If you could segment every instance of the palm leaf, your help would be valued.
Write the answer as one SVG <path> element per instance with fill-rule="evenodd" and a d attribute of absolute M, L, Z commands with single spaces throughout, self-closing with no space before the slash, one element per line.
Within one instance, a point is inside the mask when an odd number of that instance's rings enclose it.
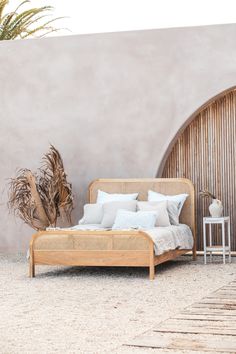
<path fill-rule="evenodd" d="M 18 171 L 17 176 L 10 181 L 9 198 L 8 206 L 10 210 L 12 210 L 15 215 L 20 217 L 24 222 L 32 227 L 37 230 L 41 229 L 45 229 L 50 224 L 43 207 L 37 188 L 36 180 L 30 170 L 26 169 L 22 169 Z"/>
<path fill-rule="evenodd" d="M 46 6 L 35 8 L 31 8 L 18 13 L 22 6 L 30 2 L 30 0 L 26 0 L 21 2 L 17 7 L 15 11 L 3 15 L 6 6 L 8 2 L 7 0 L 0 0 L 0 40 L 10 40 L 18 38 L 26 38 L 30 36 L 34 36 L 35 34 L 40 33 L 40 37 L 52 32 L 60 30 L 58 28 L 54 28 L 52 24 L 57 21 L 65 17 L 59 17 L 44 21 L 45 17 L 50 16 L 53 10 L 53 6 Z"/>
<path fill-rule="evenodd" d="M 47 28 L 43 27 L 45 26 L 40 26 L 31 31 L 26 32 L 26 34 L 21 34 L 21 39 L 24 39 L 33 35 L 37 32 L 37 38 L 41 38 L 46 36 L 51 33 L 56 32 L 62 29 L 49 28 L 51 27 Z M 45 32 L 41 35 L 39 35 L 40 31 L 44 31 Z"/>
<path fill-rule="evenodd" d="M 73 207 L 72 186 L 67 181 L 62 159 L 58 151 L 51 145 L 48 153 L 43 158 L 43 164 L 36 174 L 27 169 L 23 169 L 19 170 L 16 177 L 10 180 L 9 189 L 9 199 L 8 204 L 9 210 L 22 219 L 26 223 L 37 230 L 43 230 L 49 226 L 56 226 L 57 220 L 59 216 L 65 217 L 71 225 L 71 214 Z"/>
<path fill-rule="evenodd" d="M 0 24 L 1 22 L 2 15 L 3 13 L 5 8 L 8 3 L 8 0 L 0 0 Z"/>
<path fill-rule="evenodd" d="M 48 153 L 44 155 L 43 161 L 43 165 L 40 170 L 42 175 L 41 182 L 42 190 L 46 199 L 46 196 L 50 196 L 49 204 L 51 205 L 54 204 L 56 209 L 54 212 L 59 216 L 61 215 L 63 218 L 65 216 L 69 223 L 71 223 L 71 214 L 73 207 L 72 187 L 70 183 L 67 182 L 66 174 L 64 170 L 63 162 L 59 152 L 55 147 L 51 145 Z"/>

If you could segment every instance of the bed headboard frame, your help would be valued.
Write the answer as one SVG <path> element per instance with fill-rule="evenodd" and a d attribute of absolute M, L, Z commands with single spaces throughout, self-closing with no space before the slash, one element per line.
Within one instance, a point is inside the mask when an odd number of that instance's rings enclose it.
<path fill-rule="evenodd" d="M 189 195 L 183 207 L 180 217 L 180 222 L 189 225 L 195 238 L 195 198 L 194 187 L 192 183 L 189 179 L 181 178 L 154 178 L 152 179 L 146 178 L 142 179 L 99 179 L 92 182 L 89 187 L 89 203 L 96 203 L 98 189 L 110 193 L 132 193 L 139 192 L 138 200 L 144 201 L 147 200 L 148 189 L 161 193 L 171 195 L 186 193 Z"/>

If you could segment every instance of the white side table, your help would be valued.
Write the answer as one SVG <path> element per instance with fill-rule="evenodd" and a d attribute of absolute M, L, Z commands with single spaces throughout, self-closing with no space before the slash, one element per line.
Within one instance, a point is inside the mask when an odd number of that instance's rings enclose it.
<path fill-rule="evenodd" d="M 209 217 L 204 217 L 203 220 L 203 231 L 204 253 L 204 262 L 206 265 L 207 257 L 207 252 L 210 252 L 210 259 L 212 262 L 212 252 L 215 251 L 222 251 L 223 257 L 223 262 L 225 265 L 225 261 L 226 253 L 228 253 L 229 261 L 230 264 L 231 260 L 231 251 L 230 230 L 230 217 L 228 216 L 226 217 L 221 217 L 217 218 Z M 222 227 L 222 245 L 213 245 L 212 242 L 212 230 L 211 225 L 213 224 L 220 224 Z M 207 226 L 206 228 L 207 223 L 209 226 L 209 246 L 207 246 L 207 237 L 206 232 Z M 225 226 L 227 223 L 227 232 L 228 244 L 226 247 L 225 236 Z"/>

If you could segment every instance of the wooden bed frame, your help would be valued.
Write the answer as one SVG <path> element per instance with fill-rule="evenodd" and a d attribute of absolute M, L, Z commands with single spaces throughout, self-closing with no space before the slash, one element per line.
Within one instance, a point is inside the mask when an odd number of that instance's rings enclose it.
<path fill-rule="evenodd" d="M 35 277 L 35 265 L 54 265 L 77 266 L 116 266 L 149 267 L 149 278 L 152 280 L 155 276 L 155 266 L 166 261 L 171 260 L 190 251 L 189 249 L 169 251 L 159 256 L 155 256 L 154 251 L 154 244 L 151 238 L 143 231 L 82 231 L 76 230 L 70 231 L 57 230 L 53 231 L 40 231 L 33 235 L 30 244 L 29 277 Z M 194 245 L 192 251 L 193 259 L 196 258 L 195 206 L 194 186 L 190 180 L 177 178 L 171 179 L 156 178 L 154 179 L 102 179 L 96 180 L 90 184 L 88 198 L 90 203 L 96 202 L 97 194 L 98 189 L 111 193 L 130 193 L 139 192 L 138 200 L 147 200 L 147 193 L 149 189 L 165 194 L 171 195 L 185 193 L 190 194 L 183 207 L 180 217 L 180 222 L 189 225 L 192 231 L 194 239 Z M 40 238 L 49 236 L 55 239 L 61 235 L 72 239 L 82 243 L 79 249 L 65 249 L 61 248 L 57 249 L 37 249 L 37 240 L 40 241 Z M 86 249 L 82 249 L 84 240 L 86 241 Z M 136 240 L 140 246 L 135 246 Z M 100 241 L 102 246 L 98 246 Z"/>

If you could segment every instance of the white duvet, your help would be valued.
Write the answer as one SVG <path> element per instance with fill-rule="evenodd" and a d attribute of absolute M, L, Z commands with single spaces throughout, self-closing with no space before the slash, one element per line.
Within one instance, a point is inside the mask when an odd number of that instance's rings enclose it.
<path fill-rule="evenodd" d="M 177 226 L 172 225 L 167 227 L 157 227 L 148 230 L 144 230 L 154 242 L 155 255 L 160 255 L 168 251 L 178 249 L 192 249 L 193 245 L 193 238 L 191 230 L 186 224 L 181 224 Z M 71 228 L 67 228 L 67 230 L 89 230 L 93 231 L 100 230 L 109 230 L 103 228 L 98 224 L 91 224 L 89 225 L 77 225 Z M 47 229 L 50 230 L 50 228 Z"/>

